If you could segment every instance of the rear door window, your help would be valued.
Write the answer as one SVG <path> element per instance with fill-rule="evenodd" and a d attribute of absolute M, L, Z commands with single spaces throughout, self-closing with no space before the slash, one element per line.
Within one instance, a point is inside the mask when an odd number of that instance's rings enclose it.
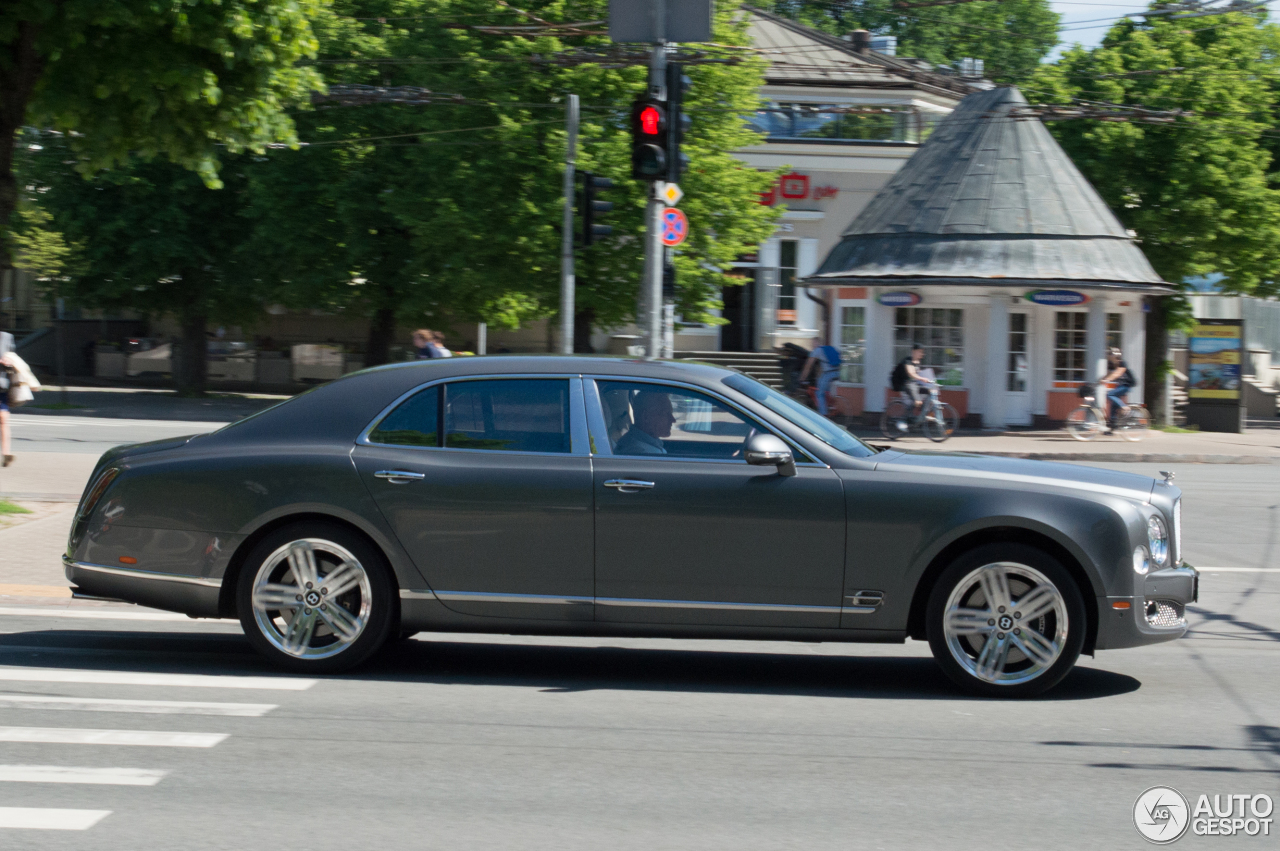
<path fill-rule="evenodd" d="M 571 453 L 569 381 L 562 379 L 498 379 L 454 382 L 444 385 L 444 444 L 445 448 L 556 453 Z"/>

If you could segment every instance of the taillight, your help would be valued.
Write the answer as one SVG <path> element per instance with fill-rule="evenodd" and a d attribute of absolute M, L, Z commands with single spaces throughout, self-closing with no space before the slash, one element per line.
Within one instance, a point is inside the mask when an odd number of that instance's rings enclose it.
<path fill-rule="evenodd" d="M 114 480 L 120 474 L 121 469 L 117 467 L 110 467 L 102 472 L 89 488 L 82 500 L 77 512 L 76 521 L 79 522 L 89 517 L 96 505 Z"/>

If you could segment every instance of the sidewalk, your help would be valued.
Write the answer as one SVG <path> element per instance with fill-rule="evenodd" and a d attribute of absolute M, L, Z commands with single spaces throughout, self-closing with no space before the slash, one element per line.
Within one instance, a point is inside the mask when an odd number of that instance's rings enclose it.
<path fill-rule="evenodd" d="M 934 443 L 919 434 L 889 442 L 878 432 L 861 429 L 854 432 L 871 445 L 911 451 L 967 452 L 1009 457 L 1059 461 L 1091 461 L 1151 463 L 1272 464 L 1280 464 L 1280 426 L 1251 428 L 1242 435 L 1206 432 L 1170 433 L 1151 430 L 1138 442 L 1129 442 L 1116 435 L 1100 437 L 1092 442 L 1081 442 L 1071 437 L 1065 430 L 989 432 L 959 432 L 944 443 Z"/>
<path fill-rule="evenodd" d="M 68 387 L 65 391 L 66 403 L 73 407 L 62 407 L 64 395 L 61 387 L 46 385 L 33 401 L 20 409 L 23 414 L 97 417 L 119 419 L 145 419 L 208 422 L 232 422 L 288 399 L 287 395 L 215 392 L 204 398 L 183 398 L 169 390 L 142 388 L 94 388 Z"/>

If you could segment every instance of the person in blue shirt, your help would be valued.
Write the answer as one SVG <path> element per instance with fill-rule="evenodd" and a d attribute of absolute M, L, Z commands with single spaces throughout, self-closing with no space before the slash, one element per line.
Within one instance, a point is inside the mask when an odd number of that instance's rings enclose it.
<path fill-rule="evenodd" d="M 801 374 L 800 381 L 804 382 L 812 370 L 815 376 L 817 412 L 826 417 L 829 413 L 829 399 L 831 388 L 839 374 L 842 359 L 839 351 L 835 346 L 823 343 L 821 337 L 814 337 L 814 346 Z"/>

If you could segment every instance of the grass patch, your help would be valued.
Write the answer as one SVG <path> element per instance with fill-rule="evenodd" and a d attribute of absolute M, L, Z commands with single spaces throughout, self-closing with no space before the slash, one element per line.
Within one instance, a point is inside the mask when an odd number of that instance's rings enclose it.
<path fill-rule="evenodd" d="M 29 403 L 23 407 L 50 410 L 62 410 L 83 409 L 86 407 L 69 403 L 57 402 L 49 403 Z"/>
<path fill-rule="evenodd" d="M 0 515 L 29 514 L 33 511 L 7 500 L 0 499 Z"/>
<path fill-rule="evenodd" d="M 1200 431 L 1199 426 L 1185 427 L 1174 425 L 1154 425 L 1150 427 L 1155 430 L 1167 433 L 1182 434 L 1198 434 Z"/>

